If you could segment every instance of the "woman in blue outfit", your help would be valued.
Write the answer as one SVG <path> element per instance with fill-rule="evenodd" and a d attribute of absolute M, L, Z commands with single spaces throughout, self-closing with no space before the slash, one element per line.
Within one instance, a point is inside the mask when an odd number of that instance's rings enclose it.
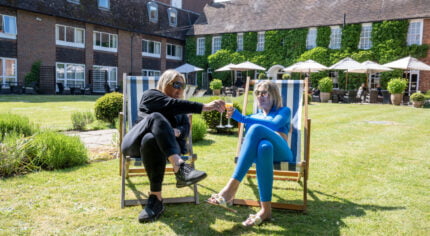
<path fill-rule="evenodd" d="M 293 161 L 293 156 L 287 142 L 287 135 L 290 127 L 291 113 L 289 107 L 282 107 L 282 100 L 277 86 L 273 83 L 269 81 L 265 81 L 256 85 L 254 94 L 258 103 L 258 106 L 261 111 L 249 116 L 243 116 L 236 110 L 232 109 L 227 111 L 227 115 L 237 121 L 245 124 L 247 130 L 235 170 L 231 178 L 227 184 L 218 194 L 214 194 L 207 200 L 211 204 L 220 205 L 225 207 L 231 205 L 240 183 L 253 163 L 256 163 L 257 178 L 261 205 L 261 210 L 254 215 L 252 213 L 242 224 L 246 226 L 258 225 L 271 218 L 271 204 L 273 180 L 273 163 L 283 161 Z"/>

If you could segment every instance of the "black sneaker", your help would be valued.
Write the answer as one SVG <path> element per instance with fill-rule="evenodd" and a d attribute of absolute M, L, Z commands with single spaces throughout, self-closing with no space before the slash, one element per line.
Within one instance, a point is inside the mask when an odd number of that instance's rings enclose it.
<path fill-rule="evenodd" d="M 182 163 L 179 168 L 178 172 L 175 173 L 176 179 L 177 180 L 176 187 L 179 188 L 185 187 L 196 183 L 204 179 L 207 175 L 206 173 L 202 171 L 196 170 L 188 164 Z"/>
<path fill-rule="evenodd" d="M 140 213 L 138 219 L 140 223 L 142 223 L 154 221 L 158 219 L 164 211 L 165 207 L 164 209 L 163 201 L 158 200 L 157 196 L 155 195 L 150 195 L 148 199 L 148 201 L 145 207 Z"/>

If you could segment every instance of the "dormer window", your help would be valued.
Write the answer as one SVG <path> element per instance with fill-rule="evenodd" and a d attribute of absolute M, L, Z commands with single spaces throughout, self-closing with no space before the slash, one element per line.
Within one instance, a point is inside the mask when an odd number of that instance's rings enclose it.
<path fill-rule="evenodd" d="M 101 9 L 107 10 L 110 9 L 110 0 L 98 0 L 98 7 Z"/>
<path fill-rule="evenodd" d="M 147 5 L 148 10 L 148 14 L 150 22 L 157 23 L 158 21 L 158 5 L 154 2 L 148 2 Z"/>
<path fill-rule="evenodd" d="M 177 10 L 173 8 L 169 8 L 168 10 L 168 14 L 169 24 L 170 26 L 175 27 L 177 26 Z"/>

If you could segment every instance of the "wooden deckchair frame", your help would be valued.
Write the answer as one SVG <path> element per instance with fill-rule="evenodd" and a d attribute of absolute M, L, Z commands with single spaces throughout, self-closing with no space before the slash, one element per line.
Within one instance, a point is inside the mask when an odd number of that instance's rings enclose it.
<path fill-rule="evenodd" d="M 123 154 L 121 148 L 123 138 L 126 133 L 127 123 L 128 118 L 127 109 L 128 96 L 127 85 L 128 76 L 124 73 L 123 78 L 123 111 L 119 115 L 119 120 L 120 124 L 119 131 L 119 173 L 121 177 L 121 208 L 128 206 L 143 205 L 147 203 L 147 199 L 125 199 L 125 193 L 126 181 L 129 177 L 142 176 L 147 176 L 146 171 L 144 167 L 130 168 L 130 165 L 132 158 Z M 199 204 L 199 196 L 197 187 L 197 183 L 191 186 L 193 191 L 193 196 L 168 198 L 163 198 L 163 203 L 192 203 Z M 192 116 L 188 115 L 190 123 L 190 130 L 189 135 L 187 139 L 188 155 L 182 157 L 184 160 L 188 160 L 194 168 L 194 163 L 197 159 L 197 155 L 193 153 L 192 142 L 192 131 L 191 127 L 192 121 Z M 172 167 L 166 167 L 165 174 L 171 175 L 174 174 Z M 140 102 L 138 100 L 137 104 Z"/>
<path fill-rule="evenodd" d="M 303 146 L 304 144 L 303 158 L 301 162 L 297 164 L 300 170 L 298 171 L 278 170 L 274 170 L 274 180 L 297 181 L 297 182 L 302 181 L 303 185 L 303 191 L 302 204 L 296 204 L 273 202 L 271 203 L 273 208 L 285 209 L 299 211 L 305 211 L 307 207 L 307 184 L 309 172 L 310 146 L 311 124 L 311 120 L 308 116 L 308 78 L 305 78 L 304 97 L 304 131 Z M 260 202 L 256 200 L 238 199 L 234 199 L 232 203 L 237 205 L 254 206 L 260 206 Z M 242 114 L 245 115 L 246 108 L 247 104 L 247 97 L 249 89 L 250 78 L 247 77 L 245 88 L 244 104 L 243 105 Z M 238 156 L 240 151 L 243 135 L 243 124 L 239 124 L 239 137 L 236 156 Z M 250 178 L 256 178 L 256 169 L 250 169 L 246 175 Z"/>

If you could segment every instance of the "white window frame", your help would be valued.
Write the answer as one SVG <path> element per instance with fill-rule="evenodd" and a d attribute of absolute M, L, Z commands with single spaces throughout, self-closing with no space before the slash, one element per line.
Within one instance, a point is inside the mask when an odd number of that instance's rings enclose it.
<path fill-rule="evenodd" d="M 222 37 L 223 36 L 216 36 L 212 37 L 212 54 L 216 53 L 217 51 L 221 49 Z"/>
<path fill-rule="evenodd" d="M 169 8 L 167 9 L 168 17 L 169 26 L 174 27 L 176 27 L 178 22 L 178 14 L 176 9 L 172 8 Z M 173 18 L 173 22 L 172 20 Z"/>
<path fill-rule="evenodd" d="M 341 47 L 342 30 L 341 30 L 340 26 L 331 26 L 330 42 L 329 47 L 331 49 L 340 49 Z"/>
<path fill-rule="evenodd" d="M 156 58 L 160 58 L 161 56 L 161 42 L 151 40 L 143 39 L 142 42 L 142 56 L 152 57 Z M 149 49 L 150 49 L 149 45 L 152 43 L 154 46 L 154 52 L 150 52 Z M 145 49 L 144 45 L 144 43 L 145 41 L 147 46 Z"/>
<path fill-rule="evenodd" d="M 68 0 L 66 1 L 72 3 L 76 4 L 80 4 L 80 0 Z"/>
<path fill-rule="evenodd" d="M 2 17 L 2 22 L 0 34 L 0 38 L 16 39 L 17 31 L 16 17 L 15 16 L 7 15 L 0 14 L 1 19 Z M 12 32 L 4 32 L 4 30 L 6 27 L 5 22 L 6 22 L 5 18 L 11 18 L 8 20 L 13 20 L 12 24 L 14 24 L 13 29 L 15 30 Z"/>
<path fill-rule="evenodd" d="M 81 28 L 69 26 L 64 25 L 56 24 L 55 34 L 56 40 L 56 45 L 68 46 L 72 47 L 83 48 L 85 47 L 85 29 L 83 28 Z M 67 33 L 67 28 L 73 28 L 73 33 L 74 31 L 73 38 L 74 36 L 73 42 L 67 42 L 67 37 L 66 39 Z M 66 40 L 61 40 L 59 39 L 60 33 L 60 27 L 64 27 L 64 39 Z M 82 42 L 76 42 L 77 40 L 77 33 L 78 31 L 82 31 Z"/>
<path fill-rule="evenodd" d="M 358 47 L 360 49 L 366 50 L 371 49 L 372 45 L 371 35 L 372 33 L 373 28 L 372 27 L 372 23 L 363 23 L 361 28 L 360 39 Z"/>
<path fill-rule="evenodd" d="M 112 52 L 117 52 L 118 44 L 118 35 L 99 31 L 93 31 L 93 48 L 94 50 L 98 50 Z M 102 45 L 102 41 L 103 35 L 107 35 L 108 37 L 109 44 L 107 47 Z M 99 38 L 100 45 L 97 45 L 97 34 L 99 34 L 100 40 Z"/>
<path fill-rule="evenodd" d="M 157 23 L 158 21 L 158 5 L 157 3 L 150 1 L 152 2 L 148 2 L 147 5 L 149 21 L 153 23 Z M 150 13 L 154 12 L 155 17 L 151 17 L 152 14 Z"/>
<path fill-rule="evenodd" d="M 182 0 L 171 0 L 171 6 L 181 9 L 182 9 Z"/>
<path fill-rule="evenodd" d="M 317 32 L 317 28 L 316 27 L 312 27 L 308 29 L 308 32 L 306 40 L 306 49 L 312 49 L 316 47 Z"/>
<path fill-rule="evenodd" d="M 0 75 L 0 85 L 2 85 L 2 87 L 9 87 L 10 85 L 10 83 L 16 83 L 18 82 L 17 77 L 17 59 L 15 58 L 0 57 L 1 63 L 0 62 L 1 72 L 2 72 Z M 6 75 L 7 70 L 6 65 L 6 60 L 9 60 L 14 61 L 13 75 Z M 7 79 L 7 83 L 6 81 Z"/>
<path fill-rule="evenodd" d="M 422 44 L 423 34 L 423 20 L 421 19 L 417 19 L 415 20 L 410 20 L 409 23 L 407 37 L 407 44 L 408 46 L 416 44 L 416 45 L 420 45 Z M 419 23 L 419 29 L 413 28 L 411 27 L 416 24 Z M 414 32 L 411 32 L 411 30 L 414 30 Z"/>
<path fill-rule="evenodd" d="M 169 59 L 178 60 L 182 60 L 183 51 L 183 47 L 180 45 L 167 43 L 166 46 L 166 58 Z M 174 50 L 173 49 L 174 46 L 175 55 L 171 55 L 169 55 L 169 51 L 170 51 Z M 173 47 L 170 50 L 169 49 L 169 47 Z M 176 51 L 179 50 L 179 52 Z M 175 54 L 180 54 L 178 55 Z"/>
<path fill-rule="evenodd" d="M 62 83 L 64 87 L 65 88 L 78 87 L 83 88 L 85 85 L 85 64 L 72 63 L 58 62 L 56 64 L 56 83 Z M 83 67 L 83 78 L 77 79 L 76 77 L 76 71 L 72 72 L 75 74 L 75 77 L 73 78 L 68 78 L 68 74 L 67 70 L 68 66 L 79 66 Z M 60 65 L 61 63 L 64 67 L 64 78 L 59 78 L 58 66 Z M 75 84 L 78 83 L 78 85 Z"/>
<path fill-rule="evenodd" d="M 257 39 L 257 44 L 256 51 L 264 51 L 265 43 L 265 32 L 258 32 Z"/>
<path fill-rule="evenodd" d="M 161 71 L 159 70 L 146 69 L 142 69 L 142 76 L 146 77 L 150 77 L 152 76 L 156 78 L 160 77 L 161 75 Z"/>
<path fill-rule="evenodd" d="M 203 56 L 201 55 L 205 55 L 205 37 L 200 37 L 196 39 L 197 43 L 196 44 L 196 55 Z"/>
<path fill-rule="evenodd" d="M 117 67 L 107 66 L 97 65 L 93 65 L 93 69 L 95 70 L 102 71 L 107 71 L 107 81 L 110 88 L 112 89 L 118 86 L 118 69 Z"/>
<path fill-rule="evenodd" d="M 104 10 L 109 10 L 110 8 L 110 0 L 97 0 L 98 4 L 98 8 Z M 105 4 L 107 5 L 104 5 Z"/>
<path fill-rule="evenodd" d="M 243 51 L 243 42 L 244 34 L 242 33 L 238 33 L 237 36 L 237 50 L 235 51 Z"/>

